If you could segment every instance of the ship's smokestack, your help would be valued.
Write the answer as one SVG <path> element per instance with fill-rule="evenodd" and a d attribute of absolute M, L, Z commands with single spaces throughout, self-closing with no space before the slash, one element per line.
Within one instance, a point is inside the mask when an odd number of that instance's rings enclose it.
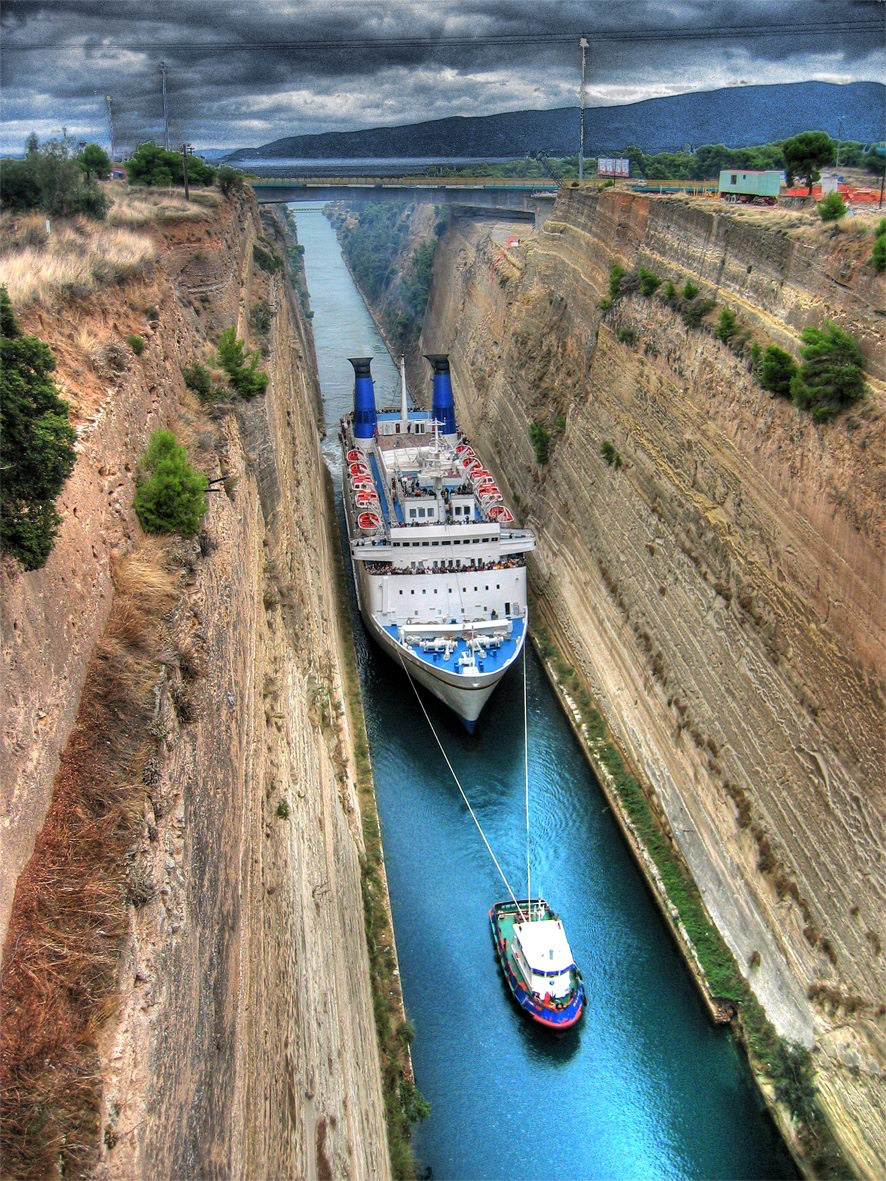
<path fill-rule="evenodd" d="M 360 439 L 372 439 L 376 430 L 377 420 L 373 381 L 371 375 L 371 356 L 360 358 L 349 358 L 355 373 L 354 406 L 354 437 Z"/>
<path fill-rule="evenodd" d="M 442 435 L 456 436 L 456 421 L 448 355 L 444 354 L 433 354 L 425 355 L 434 370 L 433 387 L 432 417 L 440 423 L 439 430 Z"/>

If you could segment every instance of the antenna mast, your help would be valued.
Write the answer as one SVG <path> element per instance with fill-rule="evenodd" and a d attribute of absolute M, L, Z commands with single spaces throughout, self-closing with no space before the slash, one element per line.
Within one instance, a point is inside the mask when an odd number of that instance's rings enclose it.
<path fill-rule="evenodd" d="M 112 164 L 115 156 L 115 141 L 113 116 L 112 97 L 106 94 L 105 98 L 109 125 L 110 141 L 110 153 Z"/>
<path fill-rule="evenodd" d="M 169 151 L 169 130 L 168 111 L 167 88 L 167 66 L 165 61 L 160 61 L 159 66 L 161 77 L 163 107 L 164 127 L 164 145 L 166 150 Z"/>
<path fill-rule="evenodd" d="M 580 95 L 580 136 L 579 159 L 578 165 L 579 169 L 579 180 L 583 182 L 584 174 L 584 119 L 586 75 L 586 55 L 589 44 L 587 37 L 582 35 L 579 42 L 581 50 L 581 72 Z"/>

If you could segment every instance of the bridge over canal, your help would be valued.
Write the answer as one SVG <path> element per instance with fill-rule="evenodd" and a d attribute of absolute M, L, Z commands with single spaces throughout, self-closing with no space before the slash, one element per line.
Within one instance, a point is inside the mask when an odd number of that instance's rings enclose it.
<path fill-rule="evenodd" d="M 382 178 L 378 177 L 312 178 L 253 177 L 249 181 L 260 203 L 275 203 L 345 201 L 359 205 L 388 201 L 407 203 L 445 204 L 472 210 L 500 210 L 542 223 L 549 214 L 559 183 L 551 179 L 528 180 L 520 178 L 408 177 Z"/>

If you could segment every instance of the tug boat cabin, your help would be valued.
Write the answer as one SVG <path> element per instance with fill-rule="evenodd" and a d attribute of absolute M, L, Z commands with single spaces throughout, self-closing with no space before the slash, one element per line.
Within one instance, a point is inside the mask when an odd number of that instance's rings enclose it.
<path fill-rule="evenodd" d="M 495 903 L 489 914 L 493 942 L 509 988 L 516 1003 L 533 1020 L 550 1029 L 562 1031 L 576 1024 L 582 1015 L 584 1004 L 584 990 L 581 974 L 575 963 L 561 920 L 542 898 Z"/>

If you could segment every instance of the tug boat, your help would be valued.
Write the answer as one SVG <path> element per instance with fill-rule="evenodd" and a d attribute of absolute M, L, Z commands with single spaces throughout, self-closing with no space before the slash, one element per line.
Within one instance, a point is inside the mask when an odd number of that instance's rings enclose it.
<path fill-rule="evenodd" d="M 493 943 L 507 984 L 516 1003 L 533 1021 L 558 1033 L 574 1026 L 582 1016 L 584 1005 L 584 988 L 581 974 L 575 963 L 561 920 L 543 898 L 500 901 L 488 911 Z"/>

